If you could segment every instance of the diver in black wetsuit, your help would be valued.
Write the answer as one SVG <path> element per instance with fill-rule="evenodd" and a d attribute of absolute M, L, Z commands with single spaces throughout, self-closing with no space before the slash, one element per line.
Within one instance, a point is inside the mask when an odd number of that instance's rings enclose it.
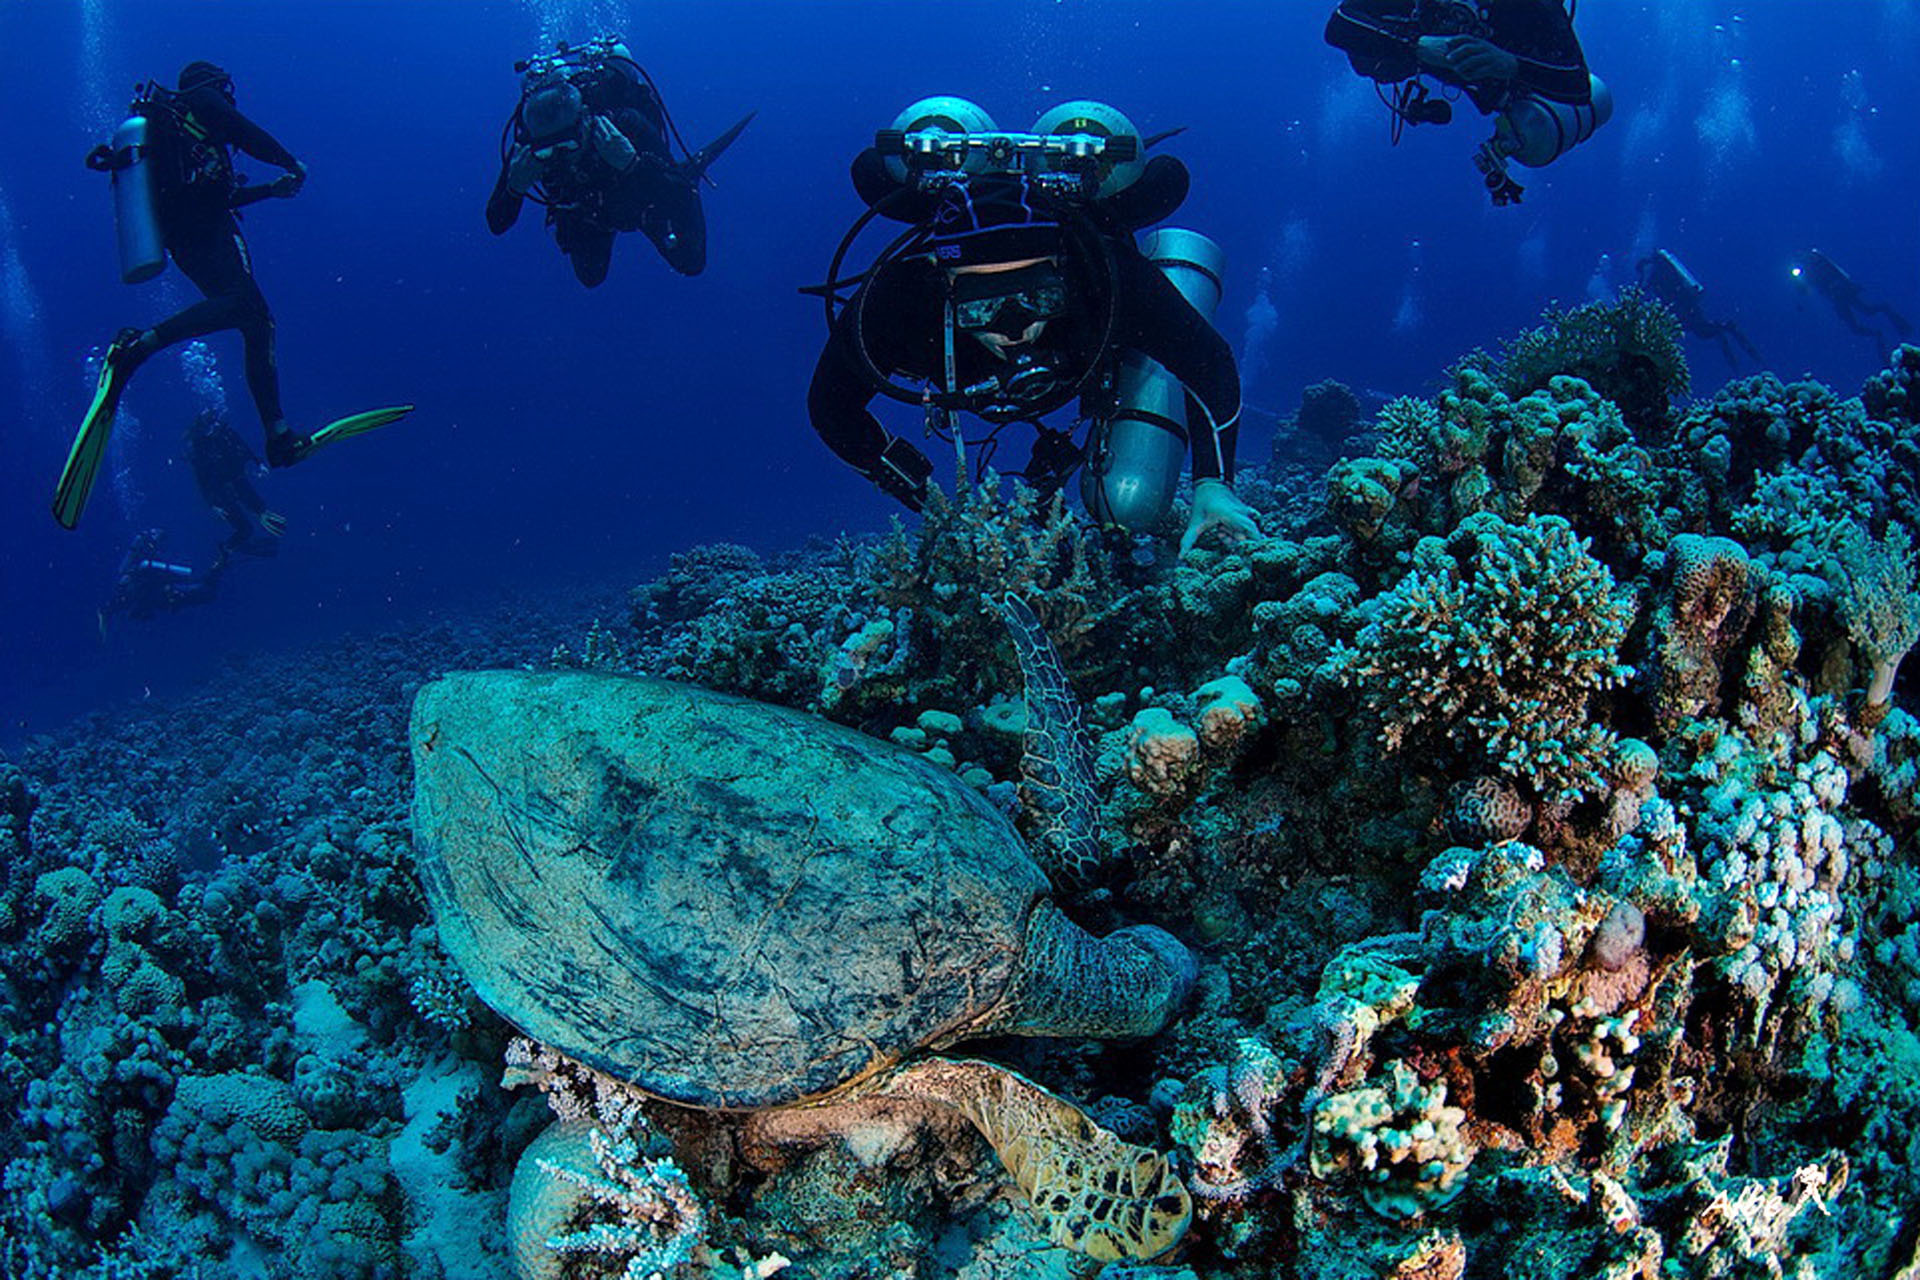
<path fill-rule="evenodd" d="M 944 412 L 971 411 L 998 425 L 1028 421 L 1039 433 L 1022 477 L 1046 495 L 1057 490 L 1085 460 L 1070 431 L 1052 429 L 1040 419 L 1079 397 L 1082 417 L 1099 421 L 1112 415 L 1110 379 L 1123 352 L 1150 356 L 1184 386 L 1193 439 L 1194 511 L 1182 547 L 1215 525 L 1236 539 L 1258 532 L 1251 512 L 1231 490 L 1241 386 L 1230 346 L 1134 242 L 1133 231 L 1167 217 L 1185 200 L 1189 181 L 1186 167 L 1173 157 L 1154 157 L 1131 184 L 1105 198 L 1075 201 L 1021 173 L 982 173 L 927 190 L 904 182 L 871 147 L 852 166 L 853 185 L 872 210 L 914 226 L 904 251 L 882 258 L 840 313 L 813 375 L 808 407 L 814 429 L 839 457 L 911 509 L 921 508 L 933 465 L 915 444 L 886 430 L 867 407 L 895 374 L 946 389 L 927 400 Z"/>
<path fill-rule="evenodd" d="M 1687 334 L 1717 342 L 1730 368 L 1738 368 L 1732 345 L 1736 341 L 1756 366 L 1764 364 L 1758 351 L 1732 320 L 1713 320 L 1706 313 L 1704 306 L 1705 288 L 1677 257 L 1668 250 L 1662 249 L 1639 261 L 1637 269 L 1641 287 L 1671 308 Z"/>
<path fill-rule="evenodd" d="M 285 527 L 285 518 L 268 508 L 252 481 L 262 465 L 222 414 L 210 409 L 199 414 L 187 432 L 185 454 L 200 494 L 211 509 L 231 526 L 233 532 L 222 545 L 223 553 L 240 553 L 265 557 L 276 556 Z"/>
<path fill-rule="evenodd" d="M 1912 328 L 1908 321 L 1889 304 L 1868 299 L 1862 286 L 1821 251 L 1816 248 L 1808 250 L 1797 259 L 1791 269 L 1791 278 L 1804 291 L 1810 287 L 1826 298 L 1842 322 L 1853 333 L 1871 339 L 1884 351 L 1892 348 L 1896 343 L 1883 335 L 1877 326 L 1867 324 L 1862 316 L 1883 316 L 1892 324 L 1900 340 L 1911 336 Z"/>
<path fill-rule="evenodd" d="M 136 621 L 147 621 L 170 612 L 213 601 L 229 560 L 224 549 L 208 569 L 199 572 L 187 566 L 159 560 L 158 554 L 166 535 L 158 529 L 138 533 L 122 561 L 112 598 L 97 612 L 103 636 L 108 619 L 122 612 Z"/>
<path fill-rule="evenodd" d="M 124 329 L 106 354 L 120 385 L 153 354 L 180 341 L 237 328 L 244 342 L 246 383 L 265 429 L 265 455 L 270 466 L 291 466 L 309 452 L 306 440 L 287 427 L 281 402 L 271 311 L 254 277 L 250 255 L 234 212 L 269 197 L 290 198 L 300 193 L 308 168 L 265 130 L 237 110 L 233 78 L 212 62 L 194 61 L 181 70 L 175 92 L 155 87 L 148 101 L 156 210 L 166 252 L 204 298 L 147 330 Z M 268 184 L 241 185 L 232 164 L 232 147 L 286 171 Z"/>
<path fill-rule="evenodd" d="M 597 287 L 607 277 L 616 233 L 637 230 L 648 236 L 670 268 L 684 275 L 698 275 L 706 265 L 707 237 L 699 186 L 708 167 L 750 121 L 751 114 L 702 151 L 676 163 L 672 148 L 672 126 L 658 92 L 621 42 L 607 36 L 576 49 L 563 45 L 556 54 L 520 64 L 525 76 L 522 95 L 503 139 L 501 170 L 487 202 L 486 217 L 492 234 L 501 235 L 514 225 L 527 197 L 547 206 L 546 221 L 582 285 Z"/>
<path fill-rule="evenodd" d="M 1451 122 L 1452 104 L 1432 94 L 1423 77 L 1461 91 L 1482 115 L 1499 115 L 1494 135 L 1475 157 L 1495 204 L 1517 203 L 1522 190 L 1505 172 L 1509 157 L 1532 168 L 1545 165 L 1587 137 L 1611 116 L 1611 96 L 1590 70 L 1562 0 L 1341 0 L 1325 27 L 1325 40 L 1346 53 L 1355 72 L 1396 89 L 1386 99 L 1393 115 L 1393 142 L 1405 126 Z"/>

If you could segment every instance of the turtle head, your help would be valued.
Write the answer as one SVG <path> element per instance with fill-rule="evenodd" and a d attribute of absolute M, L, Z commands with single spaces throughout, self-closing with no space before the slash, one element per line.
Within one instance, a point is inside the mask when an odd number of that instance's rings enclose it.
<path fill-rule="evenodd" d="M 1166 930 L 1150 925 L 1137 925 L 1118 930 L 1107 938 L 1112 944 L 1130 943 L 1152 954 L 1153 962 L 1142 966 L 1142 975 L 1148 979 L 1146 985 L 1158 1010 L 1158 1026 L 1163 1027 L 1176 1019 L 1186 1007 L 1191 998 L 1198 974 L 1198 964 L 1191 950 Z"/>

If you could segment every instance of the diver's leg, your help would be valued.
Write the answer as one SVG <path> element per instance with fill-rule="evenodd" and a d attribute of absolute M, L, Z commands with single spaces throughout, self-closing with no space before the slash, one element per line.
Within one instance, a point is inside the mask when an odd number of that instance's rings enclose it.
<path fill-rule="evenodd" d="M 1877 302 L 1870 303 L 1862 302 L 1862 310 L 1869 314 L 1883 316 L 1893 325 L 1903 338 L 1912 335 L 1912 327 L 1904 317 L 1889 304 Z"/>
<path fill-rule="evenodd" d="M 701 274 L 706 264 L 706 231 L 703 206 L 697 188 L 678 182 L 664 183 L 649 203 L 641 219 L 640 228 L 653 243 L 663 259 L 674 271 L 689 276 Z"/>
<path fill-rule="evenodd" d="M 615 233 L 592 224 L 580 217 L 563 216 L 555 221 L 556 242 L 569 260 L 578 280 L 587 288 L 594 288 L 604 282 L 609 271 Z"/>
<path fill-rule="evenodd" d="M 156 327 L 155 333 L 169 343 L 230 328 L 238 330 L 243 340 L 245 378 L 268 441 L 286 433 L 275 350 L 275 328 L 273 316 L 253 273 L 250 254 L 237 225 L 230 223 L 223 233 L 198 243 L 187 259 L 176 254 L 176 261 L 208 298 Z"/>
<path fill-rule="evenodd" d="M 1726 362 L 1731 370 L 1737 371 L 1738 365 L 1728 331 L 1724 328 L 1718 328 L 1714 334 L 1714 338 L 1721 351 Z"/>
<path fill-rule="evenodd" d="M 244 292 L 252 280 L 236 227 L 229 219 L 225 227 L 210 228 L 168 243 L 169 252 L 181 272 L 199 289 L 204 298 L 154 325 L 142 342 L 142 358 L 182 341 L 240 327 L 245 306 Z"/>
<path fill-rule="evenodd" d="M 1836 295 L 1833 298 L 1833 305 L 1836 313 L 1846 327 L 1855 334 L 1879 342 L 1881 337 L 1876 330 L 1862 322 L 1855 310 L 1854 300 Z"/>

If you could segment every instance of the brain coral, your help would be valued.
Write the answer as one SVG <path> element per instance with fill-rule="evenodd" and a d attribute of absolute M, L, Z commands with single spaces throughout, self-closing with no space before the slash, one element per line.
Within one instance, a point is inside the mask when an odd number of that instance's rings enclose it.
<path fill-rule="evenodd" d="M 1538 516 L 1516 524 L 1482 512 L 1463 521 L 1447 539 L 1425 538 L 1415 548 L 1413 569 L 1393 589 L 1370 603 L 1372 618 L 1341 657 L 1342 673 L 1380 720 L 1380 739 L 1389 752 L 1420 748 L 1478 770 L 1489 765 L 1543 797 L 1564 797 L 1603 789 L 1612 734 L 1587 719 L 1592 695 L 1622 684 L 1631 672 L 1617 657 L 1633 614 L 1631 602 L 1615 593 L 1613 578 L 1562 518 Z"/>

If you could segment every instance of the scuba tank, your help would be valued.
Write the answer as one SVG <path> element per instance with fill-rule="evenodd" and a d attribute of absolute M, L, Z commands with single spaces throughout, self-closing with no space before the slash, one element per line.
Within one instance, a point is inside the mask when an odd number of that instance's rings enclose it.
<path fill-rule="evenodd" d="M 1545 166 L 1588 138 L 1611 118 L 1614 103 L 1610 89 L 1597 77 L 1590 74 L 1591 101 L 1578 105 L 1556 102 L 1531 94 L 1519 96 L 1502 111 L 1496 123 L 1495 147 L 1508 157 L 1527 167 L 1537 168 Z"/>
<path fill-rule="evenodd" d="M 1184 467 L 1189 437 L 1185 386 L 1156 361 L 1131 351 L 1122 361 L 1115 382 L 1117 409 L 1109 419 L 1095 425 L 1081 477 L 1081 496 L 1086 509 L 1101 523 L 1120 526 L 1132 532 L 1145 532 L 1157 523 L 1170 507 Z M 1148 234 L 1140 248 L 1203 317 L 1210 320 L 1221 296 L 1224 255 L 1216 243 L 1196 231 L 1165 227 Z"/>
<path fill-rule="evenodd" d="M 141 283 L 160 275 L 168 262 L 158 219 L 153 161 L 149 153 L 150 118 L 138 103 L 117 128 L 110 143 L 96 147 L 86 160 L 89 168 L 110 173 L 122 280 L 129 284 Z"/>

